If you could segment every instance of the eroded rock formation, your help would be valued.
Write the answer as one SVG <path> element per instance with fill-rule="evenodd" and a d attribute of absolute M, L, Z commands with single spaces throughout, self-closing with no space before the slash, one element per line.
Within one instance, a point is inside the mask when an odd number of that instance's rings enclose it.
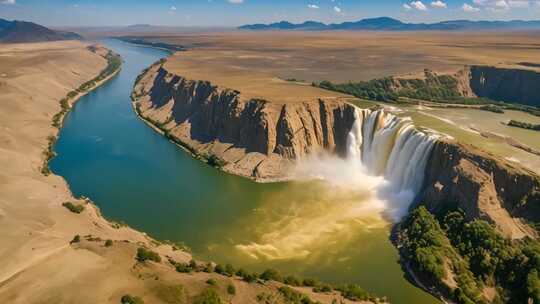
<path fill-rule="evenodd" d="M 322 151 L 343 155 L 346 148 L 346 137 L 354 121 L 354 106 L 345 103 L 321 99 L 284 103 L 278 100 L 270 102 L 262 99 L 246 99 L 239 92 L 231 89 L 218 87 L 207 81 L 191 80 L 168 72 L 162 64 L 156 64 L 150 68 L 136 84 L 133 95 L 140 114 L 195 154 L 221 166 L 224 171 L 262 181 L 268 181 L 286 179 L 287 169 L 292 160 L 303 157 L 310 153 Z"/>
<path fill-rule="evenodd" d="M 448 141 L 440 141 L 435 145 L 427 165 L 424 189 L 420 196 L 423 203 L 433 212 L 455 207 L 461 208 L 470 219 L 481 218 L 494 223 L 505 235 L 515 238 L 533 234 L 529 227 L 523 224 L 518 218 L 533 222 L 540 222 L 540 177 L 534 173 L 521 167 L 470 146 Z"/>

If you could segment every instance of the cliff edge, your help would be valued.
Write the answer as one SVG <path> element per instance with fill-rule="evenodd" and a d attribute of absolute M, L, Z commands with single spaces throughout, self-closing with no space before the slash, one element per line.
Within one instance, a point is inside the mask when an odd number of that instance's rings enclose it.
<path fill-rule="evenodd" d="M 420 195 L 422 200 L 431 212 L 437 213 L 453 208 L 463 209 L 469 220 L 480 218 L 495 224 L 500 231 L 505 235 L 512 238 L 521 238 L 527 235 L 531 236 L 536 233 L 521 220 L 533 223 L 540 222 L 540 177 L 535 173 L 489 153 L 480 150 L 473 146 L 444 140 L 436 143 L 427 164 L 423 190 Z"/>
<path fill-rule="evenodd" d="M 215 85 L 209 81 L 193 80 L 170 72 L 163 63 L 152 65 L 139 79 L 134 88 L 133 96 L 139 115 L 163 131 L 170 138 L 203 159 L 227 172 L 260 181 L 274 181 L 288 179 L 287 172 L 293 160 L 301 158 L 310 153 L 326 152 L 344 155 L 347 135 L 354 121 L 354 106 L 335 100 L 308 98 L 294 102 L 245 97 L 239 91 Z"/>

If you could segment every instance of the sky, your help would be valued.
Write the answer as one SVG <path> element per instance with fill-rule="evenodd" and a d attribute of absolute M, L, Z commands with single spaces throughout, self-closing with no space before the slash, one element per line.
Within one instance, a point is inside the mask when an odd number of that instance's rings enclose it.
<path fill-rule="evenodd" d="M 406 0 L 292 0 L 141 0 L 137 1 L 119 0 L 0 0 L 0 18 L 31 21 L 49 26 L 117 26 L 137 24 L 146 24 L 172 26 L 235 26 L 251 23 L 267 23 L 285 20 L 293 22 L 300 22 L 311 20 L 334 23 L 384 16 L 392 17 L 407 22 L 433 22 L 459 19 L 482 20 L 509 20 L 513 19 L 540 20 L 540 0 Z"/>

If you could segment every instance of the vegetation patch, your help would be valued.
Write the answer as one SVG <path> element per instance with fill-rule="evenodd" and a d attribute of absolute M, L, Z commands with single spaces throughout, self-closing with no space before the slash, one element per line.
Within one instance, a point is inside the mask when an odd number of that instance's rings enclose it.
<path fill-rule="evenodd" d="M 507 125 L 510 126 L 515 127 L 532 130 L 539 131 L 540 131 L 540 124 L 534 124 L 518 121 L 514 120 L 510 120 Z"/>
<path fill-rule="evenodd" d="M 172 286 L 160 286 L 155 290 L 156 295 L 159 299 L 165 303 L 170 304 L 181 304 L 187 302 L 187 294 L 184 287 L 181 285 L 176 285 Z"/>
<path fill-rule="evenodd" d="M 500 107 L 496 105 L 490 104 L 482 106 L 479 109 L 492 112 L 494 113 L 503 114 L 504 112 L 504 110 Z"/>
<path fill-rule="evenodd" d="M 71 202 L 64 202 L 62 205 L 70 211 L 74 213 L 79 214 L 83 212 L 85 208 L 84 205 L 80 204 L 74 204 Z"/>
<path fill-rule="evenodd" d="M 227 289 L 227 293 L 230 295 L 235 295 L 236 293 L 236 289 L 234 285 L 232 284 L 228 284 Z"/>
<path fill-rule="evenodd" d="M 127 295 L 122 296 L 120 302 L 122 304 L 144 304 L 144 302 L 140 297 L 127 294 Z"/>
<path fill-rule="evenodd" d="M 140 262 L 144 262 L 148 260 L 159 263 L 160 261 L 161 263 L 161 258 L 159 254 L 143 247 L 140 247 L 137 249 L 136 260 Z"/>
<path fill-rule="evenodd" d="M 213 289 L 206 289 L 197 297 L 193 303 L 196 304 L 222 304 L 223 302 L 217 292 Z"/>
<path fill-rule="evenodd" d="M 111 247 L 113 245 L 113 241 L 109 239 L 107 239 L 104 244 L 105 247 Z"/>
<path fill-rule="evenodd" d="M 70 244 L 79 243 L 80 241 L 80 235 L 75 235 L 74 237 L 70 242 Z"/>
<path fill-rule="evenodd" d="M 415 271 L 444 294 L 458 303 L 488 303 L 482 292 L 485 287 L 491 287 L 498 291 L 496 297 L 492 302 L 499 303 L 540 303 L 540 242 L 529 239 L 511 241 L 499 234 L 492 225 L 482 220 L 467 221 L 462 211 L 448 211 L 434 216 L 424 207 L 419 207 L 413 211 L 401 225 L 400 230 L 400 243 L 402 247 L 402 255 Z"/>
<path fill-rule="evenodd" d="M 285 303 L 288 304 L 310 304 L 319 303 L 312 300 L 307 296 L 291 288 L 286 286 L 281 286 L 278 290 L 281 295 L 283 298 Z"/>

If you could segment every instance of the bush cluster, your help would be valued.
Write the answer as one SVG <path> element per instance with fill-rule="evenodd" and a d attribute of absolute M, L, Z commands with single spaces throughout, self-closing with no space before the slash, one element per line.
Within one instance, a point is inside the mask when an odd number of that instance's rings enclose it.
<path fill-rule="evenodd" d="M 158 263 L 161 262 L 161 258 L 159 254 L 153 251 L 147 249 L 143 247 L 140 247 L 137 249 L 136 260 L 140 262 L 144 262 L 148 260 L 153 261 Z"/>
<path fill-rule="evenodd" d="M 71 202 L 64 202 L 62 205 L 70 211 L 74 213 L 79 214 L 83 212 L 85 208 L 84 205 L 80 204 L 74 204 Z"/>
<path fill-rule="evenodd" d="M 533 130 L 540 131 L 540 124 L 534 124 L 518 121 L 514 120 L 510 120 L 508 123 L 509 126 L 518 127 L 520 128 Z"/>
<path fill-rule="evenodd" d="M 120 303 L 123 304 L 144 304 L 144 302 L 140 297 L 136 296 L 132 296 L 128 294 L 123 296 L 122 295 Z"/>
<path fill-rule="evenodd" d="M 529 239 L 513 241 L 505 238 L 490 224 L 482 220 L 467 221 L 462 211 L 447 211 L 435 217 L 424 207 L 419 207 L 413 211 L 403 223 L 401 229 L 404 236 L 403 247 L 405 251 L 404 258 L 410 262 L 414 268 L 422 274 L 431 278 L 434 284 L 443 287 L 442 281 L 449 275 L 448 270 L 452 270 L 455 279 L 458 285 L 457 289 L 445 291 L 458 303 L 483 303 L 487 302 L 482 295 L 482 290 L 486 285 L 494 287 L 498 290 L 499 297 L 496 301 L 506 303 L 540 303 L 540 242 Z"/>

